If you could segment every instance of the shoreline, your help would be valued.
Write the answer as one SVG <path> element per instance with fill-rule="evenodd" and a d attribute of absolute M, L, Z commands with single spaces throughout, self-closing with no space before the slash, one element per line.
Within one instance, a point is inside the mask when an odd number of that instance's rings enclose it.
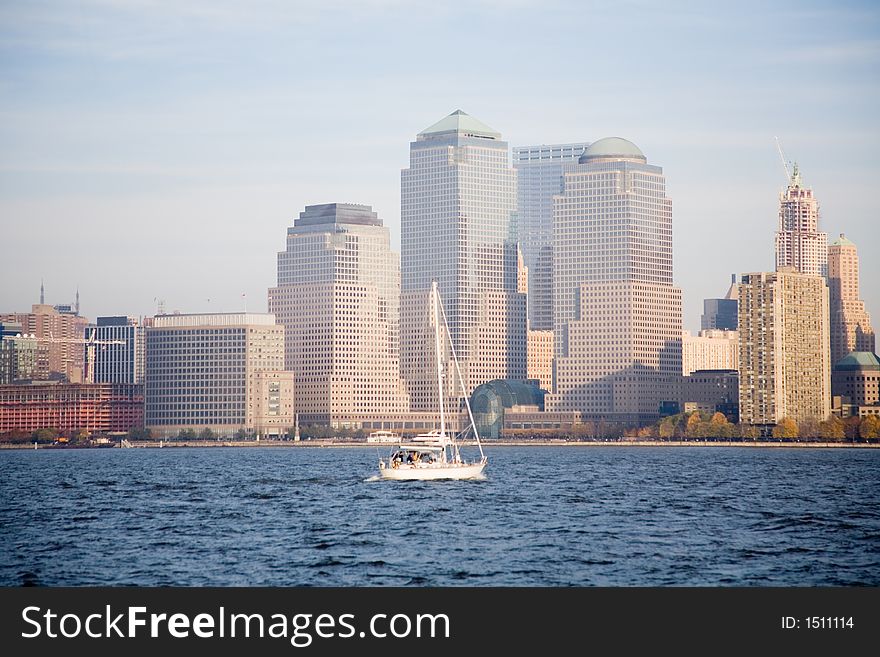
<path fill-rule="evenodd" d="M 595 447 L 599 448 L 616 447 L 642 447 L 759 448 L 803 448 L 820 449 L 861 448 L 880 448 L 880 442 L 852 441 L 829 442 L 825 441 L 737 441 L 681 440 L 660 441 L 654 440 L 623 440 L 581 441 L 557 439 L 553 440 L 495 440 L 483 441 L 482 448 L 491 450 L 496 447 Z M 332 449 L 365 448 L 390 449 L 398 443 L 372 443 L 364 441 L 319 439 L 321 440 L 287 441 L 268 440 L 234 441 L 227 440 L 211 441 L 131 441 L 131 449 L 234 448 L 328 448 Z M 120 449 L 122 445 L 95 445 L 91 446 L 57 445 L 37 445 L 27 443 L 23 444 L 0 444 L 0 450 L 35 450 Z M 474 443 L 466 442 L 463 446 L 474 446 Z"/>

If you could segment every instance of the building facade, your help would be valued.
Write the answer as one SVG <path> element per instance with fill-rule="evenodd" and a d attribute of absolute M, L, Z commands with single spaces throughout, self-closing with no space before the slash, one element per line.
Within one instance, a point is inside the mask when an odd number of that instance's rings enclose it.
<path fill-rule="evenodd" d="M 553 390 L 553 359 L 554 355 L 553 340 L 553 332 L 549 330 L 528 330 L 528 352 L 527 379 L 537 385 L 544 390 L 549 391 Z"/>
<path fill-rule="evenodd" d="M 797 272 L 825 277 L 828 272 L 827 262 L 828 252 L 827 234 L 819 231 L 819 206 L 812 189 L 803 186 L 798 167 L 795 163 L 789 185 L 780 195 L 779 221 L 775 240 L 777 272 L 785 267 L 793 267 Z"/>
<path fill-rule="evenodd" d="M 52 306 L 44 304 L 34 304 L 30 313 L 12 313 L 0 315 L 0 323 L 10 322 L 20 324 L 22 328 L 22 332 L 32 336 L 37 342 L 37 354 L 34 378 L 43 380 L 50 379 L 58 379 L 80 384 L 84 379 L 84 331 L 89 322 L 86 318 L 81 317 L 72 310 L 61 312 Z"/>
<path fill-rule="evenodd" d="M 737 330 L 737 288 L 736 277 L 734 273 L 731 278 L 731 284 L 724 298 L 704 299 L 704 309 L 701 318 L 701 330 Z"/>
<path fill-rule="evenodd" d="M 145 328 L 137 318 L 124 316 L 97 317 L 96 323 L 87 325 L 85 332 L 85 377 L 87 382 L 104 383 L 125 383 L 142 385 L 144 381 L 145 339 Z"/>
<path fill-rule="evenodd" d="M 457 357 L 464 379 L 464 391 L 452 375 L 446 378 L 446 394 L 460 399 L 478 385 L 497 378 L 525 380 L 527 343 L 526 294 L 519 291 L 518 251 L 516 241 L 516 171 L 510 166 L 508 145 L 497 131 L 459 110 L 419 133 L 410 146 L 410 165 L 401 174 L 401 371 L 409 389 L 412 411 L 437 410 L 433 338 L 429 298 L 432 281 L 437 281 L 449 329 L 451 347 Z"/>
<path fill-rule="evenodd" d="M 737 331 L 717 330 L 701 330 L 697 336 L 692 336 L 689 331 L 682 331 L 682 375 L 686 376 L 697 370 L 739 370 L 739 340 Z"/>
<path fill-rule="evenodd" d="M 274 315 L 250 313 L 159 315 L 146 330 L 145 425 L 157 436 L 172 436 L 183 430 L 211 430 L 220 436 L 229 436 L 241 429 L 262 436 L 282 436 L 293 426 L 293 374 L 284 370 L 284 327 L 276 324 Z"/>
<path fill-rule="evenodd" d="M 517 225 L 517 236 L 529 274 L 528 305 L 529 329 L 545 331 L 553 329 L 553 287 L 552 283 L 553 245 L 553 196 L 562 192 L 562 174 L 565 166 L 575 164 L 588 146 L 588 141 L 579 143 L 514 147 L 512 151 L 514 168 L 517 174 L 517 196 L 518 202 Z"/>
<path fill-rule="evenodd" d="M 20 381 L 34 379 L 36 370 L 38 349 L 38 342 L 28 334 L 23 333 L 23 329 L 20 323 L 5 322 L 0 324 L 0 385 L 10 384 Z"/>
<path fill-rule="evenodd" d="M 285 328 L 285 368 L 295 373 L 294 403 L 303 423 L 327 424 L 340 415 L 401 413 L 409 410 L 408 394 L 400 373 L 399 332 L 400 277 L 398 255 L 391 250 L 389 231 L 368 205 L 334 204 L 306 206 L 293 226 L 288 229 L 286 250 L 279 253 L 277 286 L 269 290 L 269 309 Z"/>
<path fill-rule="evenodd" d="M 665 193 L 665 180 L 661 167 L 649 165 L 643 153 L 630 141 L 614 137 L 591 143 L 579 160 L 579 164 L 564 172 L 562 193 L 554 199 L 553 255 L 555 376 L 553 394 L 547 397 L 547 409 L 554 412 L 578 412 L 587 417 L 631 424 L 651 423 L 659 416 L 659 404 L 681 377 L 681 291 L 672 285 L 672 205 Z"/>
<path fill-rule="evenodd" d="M 880 362 L 872 352 L 852 352 L 834 364 L 832 372 L 832 395 L 847 398 L 849 404 L 856 407 L 874 407 L 880 404 Z"/>
<path fill-rule="evenodd" d="M 786 416 L 798 422 L 809 419 L 824 420 L 830 415 L 831 396 L 828 304 L 828 290 L 823 277 L 800 274 L 790 267 L 778 272 L 744 274 L 739 289 L 740 416 L 742 422 L 766 427 L 777 424 Z"/>
<path fill-rule="evenodd" d="M 144 425 L 144 406 L 143 387 L 139 385 L 115 384 L 70 384 L 50 382 L 38 382 L 24 385 L 0 385 L 0 433 L 15 431 L 31 432 L 45 428 L 56 429 L 63 433 L 85 430 L 90 433 L 125 432 Z"/>
<path fill-rule="evenodd" d="M 860 299 L 859 282 L 859 258 L 856 245 L 842 234 L 828 248 L 828 279 L 830 303 L 831 361 L 833 365 L 852 352 L 873 352 L 875 348 L 875 335 L 864 302 Z"/>

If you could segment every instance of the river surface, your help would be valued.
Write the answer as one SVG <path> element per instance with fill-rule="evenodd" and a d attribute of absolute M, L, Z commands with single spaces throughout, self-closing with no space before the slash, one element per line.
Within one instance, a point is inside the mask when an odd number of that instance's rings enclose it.
<path fill-rule="evenodd" d="M 0 450 L 0 585 L 91 586 L 104 585 L 193 586 L 880 586 L 880 449 L 851 449 L 658 447 L 491 447 L 485 480 L 457 482 L 376 482 L 376 448 L 290 448 L 227 448 Z"/>

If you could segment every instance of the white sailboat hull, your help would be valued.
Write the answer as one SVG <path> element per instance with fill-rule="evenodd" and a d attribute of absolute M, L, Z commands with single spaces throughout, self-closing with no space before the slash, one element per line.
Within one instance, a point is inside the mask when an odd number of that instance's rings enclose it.
<path fill-rule="evenodd" d="M 479 478 L 486 465 L 486 460 L 474 463 L 451 463 L 429 464 L 400 464 L 396 467 L 390 467 L 383 462 L 380 467 L 380 478 L 394 480 L 437 480 L 446 479 L 459 480 Z"/>

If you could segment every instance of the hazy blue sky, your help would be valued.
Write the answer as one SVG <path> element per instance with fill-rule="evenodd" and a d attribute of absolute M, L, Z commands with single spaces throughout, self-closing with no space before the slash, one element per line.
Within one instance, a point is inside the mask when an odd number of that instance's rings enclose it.
<path fill-rule="evenodd" d="M 381 0 L 300 2 L 102 0 L 0 2 L 0 311 L 27 310 L 37 299 L 42 276 L 50 304 L 71 301 L 79 285 L 84 315 L 153 314 L 160 298 L 171 312 L 225 311 L 242 309 L 266 311 L 266 289 L 275 283 L 276 252 L 284 248 L 285 230 L 304 205 L 337 201 L 371 204 L 390 228 L 399 249 L 399 177 L 416 133 L 459 107 L 497 129 L 512 146 L 624 136 L 640 146 L 650 162 L 664 167 L 673 208 L 676 283 L 684 289 L 685 328 L 697 329 L 703 298 L 723 295 L 733 272 L 772 270 L 779 192 L 786 182 L 773 137 L 778 135 L 790 160 L 796 160 L 821 203 L 821 226 L 832 238 L 842 231 L 860 246 L 863 297 L 880 325 L 879 189 L 880 177 L 880 8 L 873 2 L 555 2 L 547 0 L 435 2 Z"/>

